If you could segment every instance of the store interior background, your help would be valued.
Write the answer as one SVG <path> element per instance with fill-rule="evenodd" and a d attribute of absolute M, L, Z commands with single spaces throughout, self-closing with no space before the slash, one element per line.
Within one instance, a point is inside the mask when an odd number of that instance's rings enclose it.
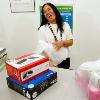
<path fill-rule="evenodd" d="M 100 0 L 76 0 L 75 4 L 73 6 L 73 27 L 74 43 L 72 47 L 70 48 L 71 62 L 71 66 L 74 70 L 75 69 L 81 64 L 84 62 L 89 61 L 94 61 L 100 58 L 100 28 L 99 24 L 100 20 Z M 37 42 L 37 28 L 39 27 L 40 23 L 39 4 L 40 0 L 35 0 L 35 12 L 27 13 L 11 13 L 10 5 L 9 0 L 2 0 L 0 3 L 0 47 L 6 47 L 7 49 L 8 55 L 10 59 L 12 59 L 21 55 L 33 52 L 36 46 Z M 59 1 L 60 3 L 60 1 L 66 4 L 66 0 L 48 0 L 51 1 L 55 2 L 55 3 Z"/>

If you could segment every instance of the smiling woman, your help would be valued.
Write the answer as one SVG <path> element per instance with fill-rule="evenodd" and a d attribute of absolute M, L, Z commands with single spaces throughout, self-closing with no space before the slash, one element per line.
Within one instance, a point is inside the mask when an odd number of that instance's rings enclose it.
<path fill-rule="evenodd" d="M 73 43 L 73 36 L 72 36 L 70 27 L 68 23 L 63 21 L 63 20 L 58 10 L 54 5 L 50 3 L 47 3 L 42 6 L 41 14 L 42 12 L 41 16 L 42 14 L 41 20 L 41 24 L 39 28 L 39 45 L 41 45 L 43 45 L 41 49 L 41 52 L 38 52 L 44 55 L 49 58 L 50 64 L 50 66 L 58 66 L 58 67 L 67 69 L 70 67 L 70 63 L 68 64 L 67 59 L 69 56 L 68 54 L 69 50 L 68 50 L 70 45 L 71 47 Z M 39 47 L 40 50 L 40 46 Z"/>
<path fill-rule="evenodd" d="M 46 5 L 44 7 L 44 15 L 45 17 L 48 21 L 48 23 L 56 23 L 56 16 L 53 10 L 50 6 Z"/>

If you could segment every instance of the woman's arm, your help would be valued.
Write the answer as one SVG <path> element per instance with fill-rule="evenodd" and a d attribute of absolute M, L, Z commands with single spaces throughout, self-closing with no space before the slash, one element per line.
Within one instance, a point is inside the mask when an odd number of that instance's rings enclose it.
<path fill-rule="evenodd" d="M 68 39 L 70 40 L 61 41 L 63 42 L 63 46 L 66 47 L 72 46 L 73 44 L 73 39 Z"/>
<path fill-rule="evenodd" d="M 70 40 L 63 40 L 54 42 L 53 45 L 56 50 L 58 50 L 62 47 L 68 47 L 73 45 L 73 39 L 68 39 Z"/>

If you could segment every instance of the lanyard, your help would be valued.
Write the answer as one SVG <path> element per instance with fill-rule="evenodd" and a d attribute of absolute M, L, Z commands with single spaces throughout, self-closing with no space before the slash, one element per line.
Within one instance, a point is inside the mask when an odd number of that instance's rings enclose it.
<path fill-rule="evenodd" d="M 55 35 L 53 30 L 50 24 L 48 23 L 49 28 L 51 31 L 54 37 L 55 41 L 58 41 L 56 35 Z M 62 41 L 62 33 L 60 31 L 60 35 Z"/>

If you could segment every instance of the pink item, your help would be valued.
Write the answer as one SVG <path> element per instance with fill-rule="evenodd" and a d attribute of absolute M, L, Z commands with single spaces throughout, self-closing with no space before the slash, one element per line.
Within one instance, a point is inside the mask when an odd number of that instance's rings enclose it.
<path fill-rule="evenodd" d="M 76 74 L 75 77 L 75 79 L 79 84 L 86 92 L 88 95 L 89 100 L 100 100 L 100 89 L 95 89 L 90 86 L 89 86 L 88 82 L 89 84 L 88 80 L 85 79 L 84 76 L 83 76 Z"/>

